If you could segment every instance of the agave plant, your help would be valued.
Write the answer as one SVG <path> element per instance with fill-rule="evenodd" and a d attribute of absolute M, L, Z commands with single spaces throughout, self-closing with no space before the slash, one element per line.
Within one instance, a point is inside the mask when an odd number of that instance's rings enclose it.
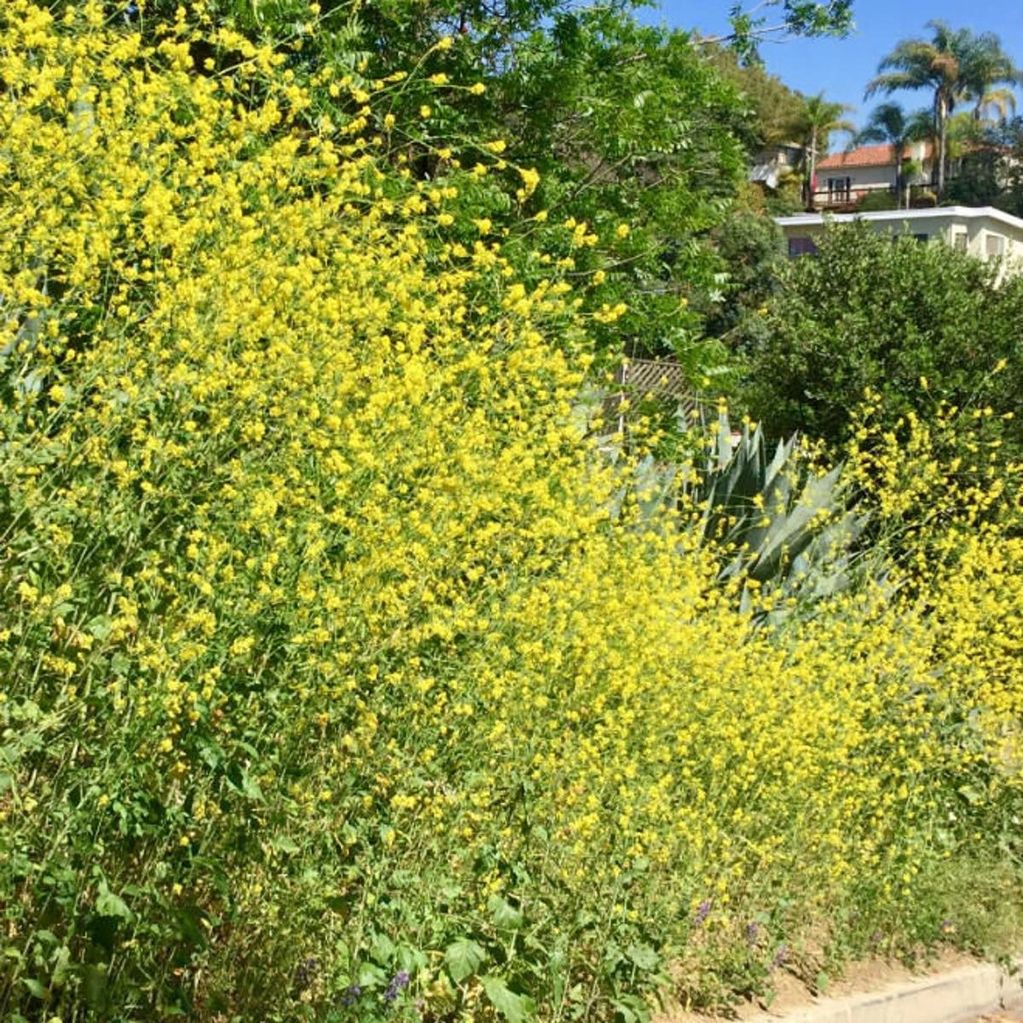
<path fill-rule="evenodd" d="M 865 525 L 865 518 L 846 507 L 840 464 L 821 474 L 801 463 L 802 446 L 796 436 L 778 442 L 772 453 L 762 429 L 745 427 L 740 435 L 733 434 L 727 415 L 721 414 L 706 471 L 683 487 L 683 496 L 698 513 L 697 525 L 705 541 L 717 543 L 725 560 L 719 578 L 741 581 L 743 603 L 752 603 L 751 588 L 778 587 L 784 596 L 812 600 L 834 594 L 849 585 L 856 542 Z"/>
<path fill-rule="evenodd" d="M 701 541 L 721 554 L 720 581 L 737 585 L 743 607 L 756 609 L 758 594 L 769 592 L 787 599 L 772 602 L 771 618 L 779 616 L 781 605 L 803 605 L 839 592 L 852 583 L 854 563 L 858 565 L 857 541 L 867 518 L 848 508 L 841 482 L 841 465 L 820 474 L 805 464 L 803 445 L 796 436 L 779 442 L 772 450 L 761 427 L 734 432 L 726 413 L 721 413 L 701 467 L 659 462 L 650 456 L 637 465 L 632 481 L 618 492 L 612 512 L 617 515 L 627 493 L 634 494 L 639 520 L 648 525 L 663 517 L 665 509 L 679 509 L 679 528 L 694 531 Z"/>

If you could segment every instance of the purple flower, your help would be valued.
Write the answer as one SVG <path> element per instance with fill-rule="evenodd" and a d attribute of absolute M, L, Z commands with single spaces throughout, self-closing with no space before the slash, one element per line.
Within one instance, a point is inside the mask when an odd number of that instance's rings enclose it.
<path fill-rule="evenodd" d="M 399 970 L 391 980 L 388 987 L 383 996 L 384 1000 L 389 1003 L 393 1003 L 397 998 L 399 994 L 408 984 L 410 980 L 410 976 L 408 972 L 404 970 Z"/>
<path fill-rule="evenodd" d="M 757 922 L 751 921 L 746 925 L 745 934 L 747 943 L 752 946 L 756 943 L 759 932 L 759 926 Z"/>
<path fill-rule="evenodd" d="M 352 984 L 346 989 L 342 995 L 341 1000 L 342 1005 L 346 1007 L 353 1006 L 362 994 L 362 988 L 357 984 Z"/>
<path fill-rule="evenodd" d="M 771 966 L 772 970 L 780 966 L 786 961 L 788 954 L 787 944 L 783 943 L 778 946 L 778 947 L 772 959 Z"/>
<path fill-rule="evenodd" d="M 306 990 L 311 984 L 317 972 L 319 965 L 317 958 L 314 956 L 309 956 L 301 963 L 296 968 L 294 976 L 295 985 L 299 992 Z"/>
<path fill-rule="evenodd" d="M 696 927 L 701 926 L 710 914 L 712 907 L 712 902 L 709 900 L 703 900 L 699 905 L 695 914 L 693 924 Z"/>

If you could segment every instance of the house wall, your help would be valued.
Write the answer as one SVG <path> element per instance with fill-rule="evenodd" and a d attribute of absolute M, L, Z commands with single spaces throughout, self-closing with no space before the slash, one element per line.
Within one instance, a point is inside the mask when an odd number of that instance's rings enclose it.
<path fill-rule="evenodd" d="M 1002 275 L 1023 273 L 1023 230 L 989 217 L 962 218 L 950 213 L 943 213 L 940 209 L 926 217 L 917 216 L 903 221 L 889 219 L 881 220 L 862 219 L 876 232 L 894 235 L 928 236 L 919 240 L 929 242 L 940 241 L 956 247 L 958 237 L 965 237 L 965 250 L 982 261 L 1000 254 L 1007 262 Z M 819 221 L 802 224 L 784 224 L 782 230 L 792 254 L 801 254 L 818 239 L 826 226 Z"/>
<path fill-rule="evenodd" d="M 854 201 L 865 193 L 883 189 L 891 191 L 896 187 L 896 169 L 894 164 L 876 166 L 823 169 L 818 169 L 816 191 L 822 198 L 827 192 L 829 179 L 840 179 L 849 178 L 851 198 Z M 918 172 L 909 176 L 908 184 L 915 185 L 928 184 L 931 180 L 931 168 L 930 161 L 926 161 L 922 164 L 917 164 Z"/>

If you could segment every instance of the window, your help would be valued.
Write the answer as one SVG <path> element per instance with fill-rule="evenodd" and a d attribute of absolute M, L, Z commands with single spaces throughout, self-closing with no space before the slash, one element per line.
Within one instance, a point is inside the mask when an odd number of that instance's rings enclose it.
<path fill-rule="evenodd" d="M 1000 257 L 1004 254 L 1005 246 L 1005 238 L 1002 236 L 988 231 L 985 238 L 985 258 L 996 258 Z"/>
<path fill-rule="evenodd" d="M 953 248 L 957 251 L 965 253 L 968 249 L 968 234 L 966 228 L 952 228 L 951 236 Z"/>
<path fill-rule="evenodd" d="M 804 236 L 798 236 L 788 238 L 788 254 L 790 258 L 806 255 L 815 255 L 817 252 L 817 248 L 812 238 Z"/>
<path fill-rule="evenodd" d="M 828 198 L 830 202 L 848 202 L 851 197 L 851 177 L 843 177 L 841 178 L 828 178 L 827 182 Z"/>
<path fill-rule="evenodd" d="M 914 233 L 913 237 L 917 242 L 922 243 L 926 243 L 930 236 L 926 233 Z"/>

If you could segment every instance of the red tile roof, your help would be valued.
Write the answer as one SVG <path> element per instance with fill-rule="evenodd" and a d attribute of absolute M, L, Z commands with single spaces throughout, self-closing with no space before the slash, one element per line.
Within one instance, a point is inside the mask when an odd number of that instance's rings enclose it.
<path fill-rule="evenodd" d="M 856 167 L 869 167 L 894 165 L 894 146 L 887 144 L 864 146 L 844 152 L 834 153 L 826 157 L 816 165 L 820 170 Z M 932 146 L 928 141 L 924 148 L 924 158 L 930 158 L 932 154 Z"/>

